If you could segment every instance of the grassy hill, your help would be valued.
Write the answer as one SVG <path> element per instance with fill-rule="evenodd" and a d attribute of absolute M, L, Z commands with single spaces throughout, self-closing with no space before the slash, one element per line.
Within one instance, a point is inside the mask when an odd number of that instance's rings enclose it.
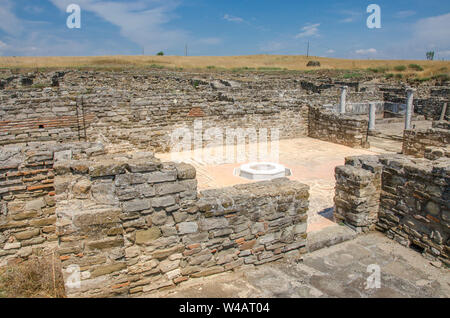
<path fill-rule="evenodd" d="M 253 55 L 251 56 L 206 56 L 202 57 L 198 56 L 187 57 L 173 56 L 109 56 L 87 57 L 0 57 L 0 68 L 22 69 L 29 68 L 119 68 L 146 67 L 177 68 L 201 70 L 254 70 L 258 71 L 297 70 L 301 71 L 322 69 L 337 70 L 367 70 L 377 73 L 388 73 L 414 74 L 419 77 L 430 77 L 443 74 L 450 75 L 450 61 L 402 60 L 357 60 L 299 56 L 263 55 Z M 310 60 L 315 60 L 321 63 L 321 67 L 307 67 L 306 65 Z"/>

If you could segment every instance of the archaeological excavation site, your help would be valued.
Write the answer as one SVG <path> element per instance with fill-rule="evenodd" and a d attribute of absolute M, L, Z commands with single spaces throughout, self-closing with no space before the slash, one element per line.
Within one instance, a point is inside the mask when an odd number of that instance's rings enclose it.
<path fill-rule="evenodd" d="M 355 79 L 310 72 L 180 70 L 156 68 L 109 70 L 68 68 L 57 70 L 29 70 L 21 73 L 2 68 L 0 87 L 0 268 L 11 268 L 37 258 L 53 261 L 53 277 L 60 275 L 64 286 L 64 297 L 247 297 L 251 298 L 314 297 L 450 297 L 450 105 L 450 85 L 448 81 L 413 83 L 368 76 Z M 369 285 L 378 268 L 382 284 Z"/>

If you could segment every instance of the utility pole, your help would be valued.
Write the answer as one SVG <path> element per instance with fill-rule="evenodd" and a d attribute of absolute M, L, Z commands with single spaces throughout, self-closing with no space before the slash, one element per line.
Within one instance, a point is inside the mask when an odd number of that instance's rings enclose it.
<path fill-rule="evenodd" d="M 188 56 L 188 46 L 186 42 L 185 49 L 185 56 Z"/>
<path fill-rule="evenodd" d="M 307 47 L 307 57 L 309 57 L 309 53 L 310 43 L 308 40 Z"/>

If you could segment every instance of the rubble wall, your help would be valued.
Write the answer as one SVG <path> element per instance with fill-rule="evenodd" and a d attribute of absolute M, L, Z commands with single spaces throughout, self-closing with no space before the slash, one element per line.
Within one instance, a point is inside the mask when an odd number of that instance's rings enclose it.
<path fill-rule="evenodd" d="M 258 265 L 277 260 L 289 253 L 305 252 L 308 202 L 308 187 L 297 182 L 281 179 L 197 193 L 196 171 L 192 166 L 185 164 L 162 163 L 144 154 L 136 154 L 132 156 L 111 159 L 105 158 L 95 162 L 72 161 L 60 162 L 54 168 L 57 176 L 55 181 L 57 225 L 60 243 L 59 250 L 66 282 L 72 281 L 74 265 L 81 279 L 80 285 L 70 285 L 66 290 L 68 297 L 99 297 L 119 295 L 137 295 L 172 286 L 188 279 L 220 273 L 244 265 Z"/>
<path fill-rule="evenodd" d="M 368 148 L 369 144 L 367 140 L 368 126 L 368 120 L 359 119 L 349 116 L 333 113 L 330 111 L 324 110 L 317 107 L 309 107 L 309 131 L 308 136 L 317 139 L 344 145 L 349 147 L 358 148 Z"/>
<path fill-rule="evenodd" d="M 441 148 L 447 148 L 450 144 L 450 130 L 447 129 L 437 128 L 426 129 L 413 129 L 404 131 L 402 153 L 406 155 L 410 155 L 416 157 L 421 158 L 425 157 L 426 151 L 428 147 Z"/>
<path fill-rule="evenodd" d="M 39 254 L 46 250 L 54 250 L 57 245 L 57 235 L 55 227 L 56 217 L 55 189 L 54 184 L 55 173 L 53 167 L 55 159 L 67 152 L 79 157 L 87 157 L 92 154 L 102 152 L 102 145 L 88 143 L 58 145 L 44 144 L 37 144 L 27 147 L 5 146 L 0 148 L 0 264 L 4 265 L 10 260 L 17 258 L 25 259 L 32 254 Z"/>
<path fill-rule="evenodd" d="M 13 144 L 25 144 L 29 142 L 42 142 L 53 141 L 66 142 L 84 140 L 84 127 L 89 125 L 92 121 L 94 117 L 92 113 L 88 113 L 81 107 L 81 103 L 76 97 L 66 96 L 57 96 L 44 94 L 37 92 L 33 94 L 20 92 L 16 94 L 0 96 L 0 145 Z"/>
<path fill-rule="evenodd" d="M 375 224 L 378 218 L 379 202 L 381 187 L 382 166 L 375 160 L 369 160 L 377 157 L 366 156 L 363 164 L 358 157 L 352 157 L 346 158 L 346 165 L 335 167 L 335 174 L 336 181 L 335 190 L 335 209 L 334 214 L 336 221 L 345 223 L 359 232 L 366 232 L 375 229 Z"/>
<path fill-rule="evenodd" d="M 423 115 L 428 120 L 439 120 L 445 103 L 449 103 L 449 87 L 419 87 L 414 95 L 414 111 L 416 114 Z M 405 88 L 386 87 L 380 89 L 384 94 L 383 100 L 390 103 L 406 105 L 406 95 Z M 448 107 L 446 115 L 447 119 L 450 115 L 450 110 Z"/>
<path fill-rule="evenodd" d="M 21 88 L 4 90 L 0 96 L 0 145 L 33 142 L 56 141 L 60 142 L 75 141 L 99 141 L 112 144 L 128 143 L 135 148 L 163 152 L 169 151 L 171 146 L 171 133 L 178 128 L 186 128 L 193 132 L 194 121 L 202 121 L 202 133 L 210 128 L 233 129 L 256 129 L 257 133 L 262 129 L 279 129 L 279 139 L 306 136 L 308 122 L 307 107 L 302 98 L 292 98 L 302 94 L 287 80 L 283 82 L 283 89 L 277 87 L 281 79 L 250 83 L 220 80 L 192 80 L 193 74 L 162 72 L 150 72 L 146 74 L 137 74 L 106 72 L 77 72 L 71 71 L 61 82 L 59 87 L 47 87 L 43 89 Z"/>
<path fill-rule="evenodd" d="M 336 174 L 337 182 L 335 200 L 336 204 L 337 218 L 350 225 L 364 230 L 367 225 L 373 226 L 401 244 L 415 248 L 428 256 L 442 261 L 449 264 L 450 248 L 450 233 L 449 229 L 450 215 L 450 159 L 445 157 L 436 160 L 420 159 L 399 155 L 351 157 L 347 159 L 346 166 L 336 167 Z"/>
<path fill-rule="evenodd" d="M 163 152 L 170 151 L 172 132 L 178 128 L 186 128 L 193 134 L 194 121 L 201 121 L 203 134 L 210 128 L 221 129 L 224 135 L 226 129 L 255 129 L 257 134 L 264 130 L 279 129 L 279 139 L 286 139 L 308 136 L 308 105 L 320 106 L 339 103 L 339 90 L 327 90 L 314 93 L 302 88 L 301 81 L 290 75 L 258 74 L 256 79 L 254 75 L 226 74 L 201 74 L 160 70 L 110 71 L 80 71 L 68 70 L 63 72 L 38 73 L 31 76 L 38 87 L 20 85 L 20 77 L 14 77 L 0 94 L 0 145 L 52 141 L 64 142 L 81 141 L 101 142 L 105 144 L 128 144 L 129 148 Z M 361 103 L 383 100 L 379 91 L 358 92 L 350 91 L 347 98 L 349 103 Z M 58 83 L 54 85 L 55 78 Z"/>

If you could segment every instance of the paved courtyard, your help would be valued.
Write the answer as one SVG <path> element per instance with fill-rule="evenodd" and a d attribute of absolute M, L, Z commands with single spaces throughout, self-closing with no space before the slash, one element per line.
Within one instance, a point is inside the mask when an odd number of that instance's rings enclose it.
<path fill-rule="evenodd" d="M 227 298 L 258 298 L 263 297 L 274 298 L 278 297 L 287 298 L 324 298 L 333 297 L 356 298 L 369 298 L 400 297 L 405 298 L 450 297 L 450 276 L 449 269 L 441 268 L 439 264 L 432 264 L 420 254 L 413 250 L 402 246 L 379 233 L 358 236 L 356 239 L 303 255 L 302 259 L 293 258 L 287 261 L 281 261 L 260 266 L 256 268 L 252 267 L 242 268 L 238 271 L 191 280 L 181 284 L 177 288 L 148 295 L 146 297 Z M 378 265 L 380 270 L 380 288 L 367 288 L 367 278 L 374 274 L 368 271 L 368 265 Z"/>
<path fill-rule="evenodd" d="M 404 125 L 405 125 L 403 120 L 391 122 L 391 120 L 387 119 L 382 119 L 376 123 L 375 131 L 369 136 L 369 140 L 372 150 L 377 151 L 384 151 L 396 153 L 400 153 L 402 150 L 403 141 Z M 415 128 L 420 129 L 427 129 L 432 128 L 432 121 L 422 120 L 413 120 L 411 125 Z"/>
<path fill-rule="evenodd" d="M 306 137 L 279 141 L 279 159 L 268 158 L 276 160 L 292 171 L 292 175 L 289 179 L 301 182 L 310 186 L 310 205 L 308 219 L 308 232 L 316 231 L 335 224 L 332 220 L 334 202 L 333 204 L 335 181 L 335 167 L 345 163 L 345 157 L 361 155 L 372 155 L 387 152 L 381 148 L 365 149 L 357 149 Z M 170 161 L 176 158 L 183 158 L 183 161 L 193 164 L 197 170 L 198 190 L 221 188 L 238 184 L 249 183 L 253 181 L 233 175 L 234 169 L 239 168 L 241 164 L 248 163 L 249 160 L 230 164 L 213 163 L 209 160 L 201 160 L 205 154 L 216 154 L 219 148 L 212 148 L 196 154 L 194 152 L 186 153 L 156 154 L 156 156 L 164 161 Z M 248 146 L 244 149 L 247 159 L 251 146 Z M 228 149 L 224 147 L 223 154 L 226 154 Z"/>

